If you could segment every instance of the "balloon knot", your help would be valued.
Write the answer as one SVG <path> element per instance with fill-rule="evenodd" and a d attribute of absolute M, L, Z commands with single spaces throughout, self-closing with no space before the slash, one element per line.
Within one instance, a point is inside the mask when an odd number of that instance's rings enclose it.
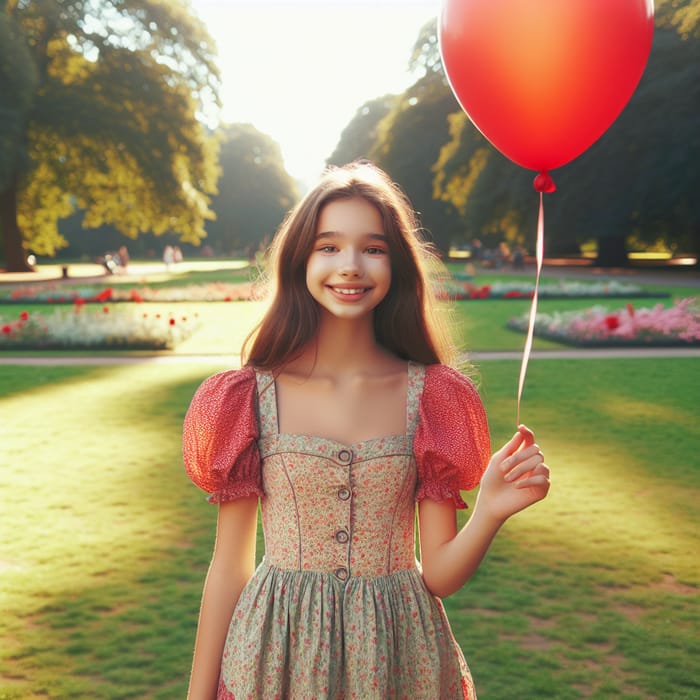
<path fill-rule="evenodd" d="M 550 175 L 545 170 L 536 176 L 533 183 L 534 188 L 537 192 L 544 193 L 551 193 L 555 191 L 556 187 Z"/>

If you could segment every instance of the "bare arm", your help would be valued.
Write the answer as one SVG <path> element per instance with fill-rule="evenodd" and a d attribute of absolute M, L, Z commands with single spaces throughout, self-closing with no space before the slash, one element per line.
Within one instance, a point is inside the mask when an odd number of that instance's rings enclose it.
<path fill-rule="evenodd" d="M 255 565 L 257 514 L 257 497 L 246 497 L 223 504 L 219 507 L 216 538 L 213 557 L 208 572 L 203 592 L 188 696 L 188 700 L 215 700 L 224 645 L 231 617 L 243 588 L 252 575 Z"/>
<path fill-rule="evenodd" d="M 434 501 L 426 498 L 419 504 L 419 528 L 423 577 L 428 588 L 437 596 L 446 597 L 460 589 L 476 571 L 501 525 L 511 516 L 545 497 L 549 489 L 549 469 L 544 463 L 542 454 L 530 430 L 521 426 L 513 437 L 492 456 L 483 478 L 473 513 L 465 526 L 458 533 L 456 522 L 456 509 L 451 501 Z"/>

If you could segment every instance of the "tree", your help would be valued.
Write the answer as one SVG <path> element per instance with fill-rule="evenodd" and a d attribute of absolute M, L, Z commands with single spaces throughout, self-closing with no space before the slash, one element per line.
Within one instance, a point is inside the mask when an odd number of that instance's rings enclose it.
<path fill-rule="evenodd" d="M 421 223 L 439 249 L 446 252 L 460 227 L 454 206 L 433 196 L 433 175 L 431 167 L 437 160 L 441 147 L 449 138 L 447 116 L 460 108 L 448 85 L 440 63 L 435 63 L 433 58 L 436 47 L 436 25 L 433 19 L 420 30 L 408 67 L 419 76 L 415 83 L 394 101 L 391 111 L 379 122 L 375 141 L 369 156 L 399 182 L 419 214 Z"/>
<path fill-rule="evenodd" d="M 278 143 L 249 124 L 233 124 L 220 130 L 222 175 L 218 185 L 219 194 L 213 199 L 212 206 L 216 214 L 216 219 L 207 223 L 207 241 L 216 249 L 225 253 L 258 248 L 263 241 L 272 237 L 287 212 L 298 198 L 298 191 L 293 179 L 284 168 L 282 155 Z"/>
<path fill-rule="evenodd" d="M 368 158 L 370 153 L 377 138 L 377 130 L 380 123 L 389 113 L 397 99 L 395 95 L 385 95 L 385 96 L 373 99 L 363 104 L 341 134 L 340 139 L 334 151 L 326 161 L 327 165 L 343 165 L 357 159 Z"/>
<path fill-rule="evenodd" d="M 84 212 L 83 225 L 91 228 L 110 223 L 133 239 L 141 232 L 177 232 L 183 241 L 198 242 L 205 235 L 204 220 L 211 217 L 208 195 L 215 192 L 217 143 L 197 116 L 207 107 L 217 104 L 218 80 L 213 43 L 201 22 L 192 15 L 187 3 L 169 0 L 7 0 L 0 22 L 0 118 L 8 127 L 0 144 L 0 227 L 7 270 L 27 270 L 25 249 L 49 256 L 66 244 L 57 227 L 57 220 L 77 211 Z"/>

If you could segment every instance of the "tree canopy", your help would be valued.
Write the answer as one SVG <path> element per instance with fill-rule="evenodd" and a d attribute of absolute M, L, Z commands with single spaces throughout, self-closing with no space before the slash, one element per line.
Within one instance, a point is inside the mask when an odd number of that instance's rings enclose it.
<path fill-rule="evenodd" d="M 145 231 L 178 233 L 183 241 L 198 242 L 205 234 L 204 221 L 212 216 L 208 197 L 215 192 L 217 176 L 217 143 L 200 118 L 205 110 L 217 104 L 219 81 L 213 42 L 186 2 L 178 0 L 7 0 L 0 21 L 0 118 L 8 127 L 0 141 L 0 229 L 8 269 L 26 269 L 24 250 L 51 255 L 66 243 L 58 231 L 57 220 L 81 210 L 85 227 L 110 224 L 132 238 Z"/>
<path fill-rule="evenodd" d="M 207 242 L 217 252 L 228 254 L 238 251 L 256 249 L 266 240 L 269 242 L 285 215 L 298 198 L 297 186 L 285 169 L 279 145 L 269 136 L 260 132 L 250 124 L 235 124 L 220 128 L 220 134 L 222 143 L 220 161 L 222 172 L 218 185 L 218 194 L 211 202 L 217 218 L 207 223 Z"/>

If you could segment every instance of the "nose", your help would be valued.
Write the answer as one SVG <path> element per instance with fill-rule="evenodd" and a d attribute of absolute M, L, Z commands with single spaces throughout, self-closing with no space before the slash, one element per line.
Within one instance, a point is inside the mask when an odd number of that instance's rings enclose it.
<path fill-rule="evenodd" d="M 340 262 L 339 271 L 338 269 L 340 275 L 347 278 L 358 277 L 361 275 L 361 271 L 359 259 L 359 255 L 352 251 L 346 251 Z"/>

